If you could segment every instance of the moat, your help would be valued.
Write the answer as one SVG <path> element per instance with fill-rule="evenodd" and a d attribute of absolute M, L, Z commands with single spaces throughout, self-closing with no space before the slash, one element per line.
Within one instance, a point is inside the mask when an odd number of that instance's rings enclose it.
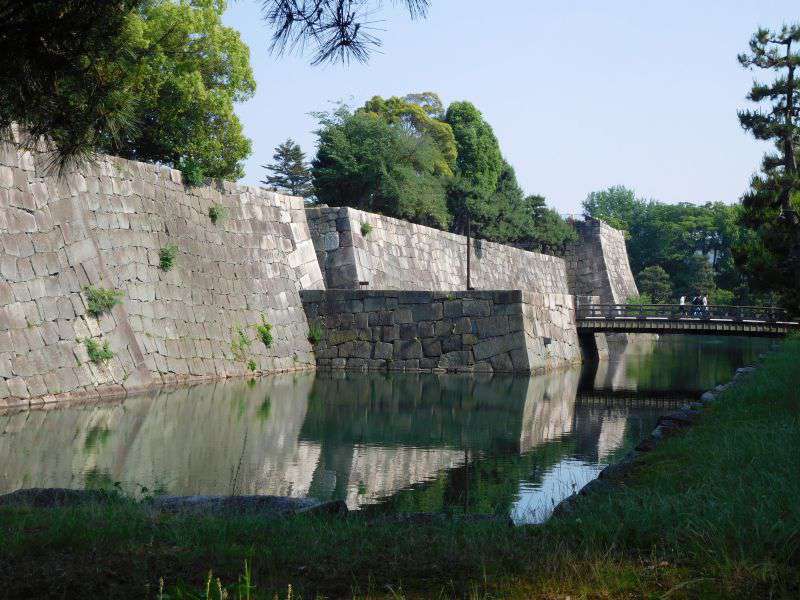
<path fill-rule="evenodd" d="M 323 372 L 309 372 L 270 376 L 250 382 L 239 380 L 167 390 L 118 402 L 0 414 L 0 493 L 31 487 L 117 488 L 136 496 L 155 494 L 270 494 L 344 500 L 350 508 L 375 511 L 481 513 L 507 514 L 517 523 L 545 520 L 555 504 L 596 476 L 603 466 L 626 452 L 653 428 L 660 414 L 730 377 L 737 367 L 751 363 L 771 342 L 757 339 L 674 336 L 632 344 L 610 361 L 538 376 Z"/>

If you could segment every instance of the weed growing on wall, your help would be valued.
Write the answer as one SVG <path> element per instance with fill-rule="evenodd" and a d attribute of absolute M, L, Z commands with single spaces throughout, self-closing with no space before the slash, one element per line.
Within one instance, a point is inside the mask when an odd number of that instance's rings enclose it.
<path fill-rule="evenodd" d="M 363 237 L 367 237 L 371 232 L 373 229 L 372 225 L 366 222 L 362 222 L 360 228 L 361 233 Z"/>
<path fill-rule="evenodd" d="M 83 289 L 87 299 L 87 312 L 94 317 L 98 317 L 103 314 L 109 312 L 116 305 L 120 303 L 124 293 L 117 290 L 91 286 L 86 286 Z"/>
<path fill-rule="evenodd" d="M 234 334 L 231 343 L 231 349 L 236 360 L 243 361 L 247 359 L 247 355 L 252 342 L 244 330 L 241 326 L 236 326 L 234 329 Z"/>
<path fill-rule="evenodd" d="M 228 213 L 226 208 L 218 204 L 214 203 L 210 208 L 209 206 L 208 214 L 209 218 L 213 224 L 223 221 L 227 218 Z"/>
<path fill-rule="evenodd" d="M 178 249 L 176 245 L 169 245 L 160 249 L 159 254 L 159 266 L 162 271 L 168 271 L 173 268 Z"/>
<path fill-rule="evenodd" d="M 194 187 L 205 185 L 205 175 L 201 165 L 192 159 L 187 159 L 179 163 L 178 166 L 181 171 L 183 176 L 183 180 L 186 185 Z"/>
<path fill-rule="evenodd" d="M 248 370 L 252 372 L 256 371 L 257 367 L 257 364 L 255 360 L 251 359 L 247 362 L 247 366 Z"/>
<path fill-rule="evenodd" d="M 309 327 L 308 337 L 308 341 L 313 345 L 317 344 L 322 340 L 324 332 L 320 323 L 315 321 Z"/>
<path fill-rule="evenodd" d="M 83 341 L 89 358 L 92 363 L 99 364 L 113 358 L 114 354 L 109 347 L 109 342 L 106 340 L 101 347 L 97 340 L 89 338 Z"/>
<path fill-rule="evenodd" d="M 272 325 L 266 321 L 264 315 L 261 315 L 262 323 L 255 326 L 261 340 L 264 344 L 267 349 L 272 346 L 273 340 L 272 329 Z"/>

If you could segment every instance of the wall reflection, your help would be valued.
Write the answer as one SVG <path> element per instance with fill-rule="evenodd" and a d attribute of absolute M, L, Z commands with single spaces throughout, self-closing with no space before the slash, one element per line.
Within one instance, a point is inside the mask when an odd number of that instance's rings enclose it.
<path fill-rule="evenodd" d="M 375 510 L 422 510 L 518 512 L 521 500 L 535 494 L 540 504 L 565 494 L 647 433 L 671 399 L 652 400 L 664 391 L 681 398 L 685 387 L 716 384 L 763 348 L 722 347 L 712 340 L 694 346 L 684 340 L 683 345 L 671 341 L 627 346 L 608 363 L 533 377 L 366 373 L 308 373 L 271 376 L 254 382 L 234 381 L 169 390 L 120 402 L 0 415 L 0 493 L 26 487 L 99 488 L 119 483 L 126 492 L 140 495 L 144 489 L 175 494 L 271 494 L 345 500 L 351 508 L 375 504 Z"/>

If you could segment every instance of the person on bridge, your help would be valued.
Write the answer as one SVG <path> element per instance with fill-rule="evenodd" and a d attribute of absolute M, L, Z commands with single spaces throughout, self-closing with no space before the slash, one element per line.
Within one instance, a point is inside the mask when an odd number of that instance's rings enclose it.
<path fill-rule="evenodd" d="M 708 300 L 707 294 L 702 295 L 702 307 L 703 315 L 705 318 L 709 318 Z"/>
<path fill-rule="evenodd" d="M 680 310 L 680 314 L 682 317 L 686 315 L 686 299 L 685 295 L 681 295 L 679 300 Z"/>

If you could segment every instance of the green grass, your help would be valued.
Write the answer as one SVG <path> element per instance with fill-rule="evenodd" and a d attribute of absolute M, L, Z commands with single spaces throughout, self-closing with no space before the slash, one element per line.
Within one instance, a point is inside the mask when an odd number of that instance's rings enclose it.
<path fill-rule="evenodd" d="M 265 317 L 262 313 L 261 318 L 261 323 L 256 325 L 256 329 L 259 336 L 262 342 L 266 348 L 271 347 L 274 340 L 272 332 L 272 325 L 266 321 Z"/>
<path fill-rule="evenodd" d="M 495 522 L 446 521 L 427 525 L 369 521 L 363 517 L 303 517 L 274 521 L 249 517 L 227 518 L 153 515 L 132 501 L 122 500 L 108 505 L 52 509 L 0 508 L 0 589 L 9 597 L 157 597 L 162 578 L 165 598 L 205 598 L 209 571 L 213 572 L 210 597 L 218 597 L 217 577 L 231 597 L 275 598 L 306 598 L 326 597 L 610 598 L 794 598 L 800 595 L 800 427 L 800 340 L 794 339 L 766 359 L 764 367 L 724 395 L 693 428 L 666 441 L 644 457 L 615 494 L 588 496 L 570 515 L 539 526 L 511 528 Z"/>
<path fill-rule="evenodd" d="M 114 355 L 113 351 L 110 349 L 108 340 L 103 342 L 102 347 L 96 339 L 88 338 L 83 341 L 90 361 L 96 364 L 99 364 L 111 359 Z"/>
<path fill-rule="evenodd" d="M 308 340 L 312 345 L 318 344 L 323 338 L 324 332 L 320 323 L 315 321 L 309 325 Z"/>
<path fill-rule="evenodd" d="M 118 290 L 92 286 L 87 286 L 82 289 L 87 299 L 87 312 L 94 317 L 98 317 L 105 313 L 110 312 L 113 307 L 120 303 L 124 293 Z"/>
<path fill-rule="evenodd" d="M 363 237 L 367 237 L 373 230 L 373 228 L 371 224 L 367 222 L 362 222 L 360 226 L 360 230 Z"/>
<path fill-rule="evenodd" d="M 159 249 L 159 266 L 162 271 L 168 271 L 173 268 L 175 259 L 179 248 L 175 245 L 169 245 Z"/>
<path fill-rule="evenodd" d="M 223 221 L 227 218 L 228 213 L 227 208 L 221 205 L 215 203 L 209 207 L 208 214 L 209 218 L 213 224 Z"/>

